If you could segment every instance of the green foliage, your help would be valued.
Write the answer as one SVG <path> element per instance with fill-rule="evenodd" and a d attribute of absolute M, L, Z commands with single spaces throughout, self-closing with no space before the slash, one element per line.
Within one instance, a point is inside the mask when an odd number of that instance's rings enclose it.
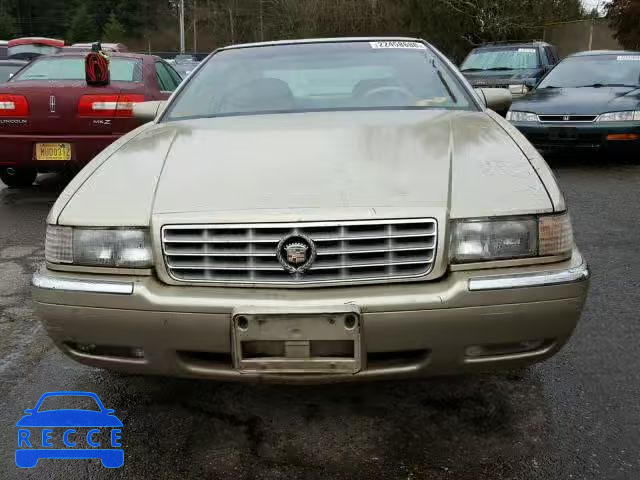
<path fill-rule="evenodd" d="M 640 0 L 611 0 L 605 7 L 606 13 L 611 25 L 615 32 L 615 37 L 626 49 L 633 50 L 640 50 Z"/>
<path fill-rule="evenodd" d="M 5 14 L 0 13 L 0 39 L 8 39 L 14 37 L 19 31 L 17 26 L 15 17 L 7 13 Z"/>
<path fill-rule="evenodd" d="M 102 39 L 106 42 L 115 42 L 113 43 L 121 42 L 125 38 L 126 32 L 124 26 L 120 22 L 117 17 L 115 13 L 111 13 L 108 21 L 104 28 L 104 31 L 102 35 Z"/>
<path fill-rule="evenodd" d="M 100 35 L 95 13 L 89 9 L 89 5 L 87 3 L 83 3 L 75 12 L 72 18 L 67 35 L 65 36 L 72 42 L 91 42 L 99 39 Z"/>
<path fill-rule="evenodd" d="M 586 16 L 580 0 L 186 0 L 187 48 L 193 41 L 193 19 L 197 17 L 198 45 L 200 50 L 210 50 L 221 45 L 246 41 L 323 36 L 385 35 L 406 35 L 423 37 L 442 49 L 445 53 L 458 60 L 475 44 L 493 40 L 539 38 L 542 34 L 542 26 L 546 23 L 578 19 Z M 41 35 L 62 38 L 68 41 L 92 41 L 99 38 L 126 43 L 131 49 L 176 50 L 178 46 L 177 0 L 0 0 L 0 22 L 0 32 L 11 28 L 11 18 L 15 19 L 16 35 Z M 618 0 L 636 2 L 640 0 Z"/>

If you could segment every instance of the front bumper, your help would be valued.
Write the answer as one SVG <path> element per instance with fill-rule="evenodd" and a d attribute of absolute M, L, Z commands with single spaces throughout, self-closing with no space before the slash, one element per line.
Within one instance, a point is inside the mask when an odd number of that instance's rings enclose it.
<path fill-rule="evenodd" d="M 38 311 L 51 337 L 64 352 L 81 363 L 132 373 L 158 374 L 222 380 L 291 382 L 309 383 L 452 374 L 523 366 L 549 358 L 566 343 L 578 321 L 587 294 L 589 271 L 577 249 L 569 261 L 553 264 L 485 270 L 450 272 L 439 281 L 384 285 L 322 288 L 299 290 L 168 286 L 151 277 L 128 277 L 56 272 L 44 268 L 34 275 L 34 297 Z M 362 331 L 362 370 L 355 374 L 315 374 L 241 373 L 233 367 L 232 315 L 240 309 L 288 314 L 306 311 L 334 312 L 343 310 L 350 305 L 360 312 Z"/>
<path fill-rule="evenodd" d="M 580 149 L 597 150 L 603 148 L 610 148 L 623 151 L 640 151 L 640 140 L 608 140 L 607 135 L 624 134 L 631 134 L 640 135 L 640 124 L 616 123 L 599 123 L 595 122 L 585 123 L 566 122 L 528 123 L 512 122 L 518 128 L 537 149 L 542 150 Z"/>
<path fill-rule="evenodd" d="M 67 163 L 72 163 L 83 167 L 99 153 L 122 135 L 116 134 L 104 134 L 101 135 L 0 135 L 0 166 L 19 168 L 40 168 L 50 170 L 62 170 Z M 35 143 L 71 143 L 71 161 L 38 161 L 35 157 Z"/>

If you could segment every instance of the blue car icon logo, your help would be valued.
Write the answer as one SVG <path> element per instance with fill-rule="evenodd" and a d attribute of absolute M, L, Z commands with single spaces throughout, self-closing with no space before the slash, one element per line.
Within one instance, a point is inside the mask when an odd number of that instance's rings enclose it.
<path fill-rule="evenodd" d="M 100 399 L 95 393 L 75 391 L 62 391 L 43 394 L 33 409 L 24 410 L 26 414 L 17 422 L 18 432 L 18 447 L 15 453 L 15 464 L 21 468 L 34 468 L 40 459 L 100 459 L 103 466 L 109 468 L 120 468 L 124 462 L 124 453 L 120 443 L 122 423 L 114 414 L 114 410 L 105 408 Z M 77 400 L 78 397 L 87 397 L 92 406 L 97 406 L 97 410 L 91 410 L 76 408 L 60 408 L 46 410 L 42 408 L 43 402 L 54 397 L 64 397 L 55 401 Z"/>

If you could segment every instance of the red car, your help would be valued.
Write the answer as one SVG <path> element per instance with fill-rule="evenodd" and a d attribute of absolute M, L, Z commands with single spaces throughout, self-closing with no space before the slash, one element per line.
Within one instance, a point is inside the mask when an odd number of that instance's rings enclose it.
<path fill-rule="evenodd" d="M 85 80 L 85 55 L 78 53 L 62 53 L 55 55 L 38 57 L 4 84 L 0 85 L 0 179 L 9 187 L 25 187 L 33 184 L 38 171 L 50 171 L 63 170 L 69 163 L 80 168 L 90 161 L 94 156 L 121 136 L 140 125 L 132 115 L 133 103 L 149 100 L 165 100 L 181 81 L 180 75 L 167 63 L 158 57 L 138 54 L 118 53 L 110 54 L 110 83 L 106 86 L 88 86 Z"/>

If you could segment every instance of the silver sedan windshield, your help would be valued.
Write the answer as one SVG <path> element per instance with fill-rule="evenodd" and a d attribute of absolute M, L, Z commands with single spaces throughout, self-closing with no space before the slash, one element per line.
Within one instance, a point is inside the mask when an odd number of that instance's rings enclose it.
<path fill-rule="evenodd" d="M 338 110 L 397 108 L 403 109 L 416 108 L 476 109 L 465 89 L 449 69 L 426 44 L 415 41 L 359 41 L 347 42 L 271 45 L 223 50 L 212 56 L 193 77 L 173 102 L 165 118 L 169 120 L 230 115 Z"/>

